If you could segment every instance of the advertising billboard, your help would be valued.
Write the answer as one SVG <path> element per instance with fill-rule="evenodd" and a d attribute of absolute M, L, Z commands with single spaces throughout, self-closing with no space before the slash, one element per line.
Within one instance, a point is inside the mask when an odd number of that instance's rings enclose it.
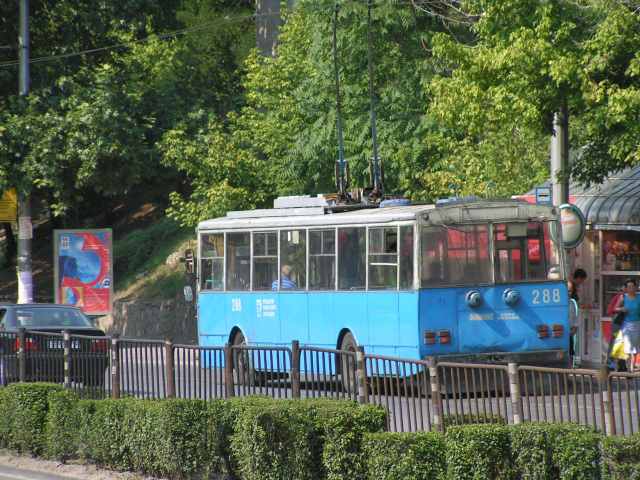
<path fill-rule="evenodd" d="M 112 233 L 111 229 L 88 229 L 84 230 L 54 230 L 54 268 L 55 298 L 57 303 L 78 306 L 86 315 L 103 315 L 111 313 L 112 308 L 113 290 Z"/>

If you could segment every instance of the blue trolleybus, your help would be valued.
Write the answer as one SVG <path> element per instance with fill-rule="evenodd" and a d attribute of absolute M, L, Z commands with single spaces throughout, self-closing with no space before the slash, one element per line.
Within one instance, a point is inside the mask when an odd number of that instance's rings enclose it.
<path fill-rule="evenodd" d="M 377 208 L 335 209 L 323 197 L 278 198 L 273 209 L 231 212 L 225 217 L 201 222 L 198 227 L 198 325 L 200 346 L 218 346 L 226 344 L 290 345 L 292 340 L 317 347 L 350 350 L 363 345 L 368 353 L 418 359 L 430 356 L 471 357 L 486 356 L 552 362 L 566 358 L 569 341 L 569 307 L 558 213 L 554 207 L 527 204 L 516 201 L 453 201 L 436 205 L 381 205 Z"/>

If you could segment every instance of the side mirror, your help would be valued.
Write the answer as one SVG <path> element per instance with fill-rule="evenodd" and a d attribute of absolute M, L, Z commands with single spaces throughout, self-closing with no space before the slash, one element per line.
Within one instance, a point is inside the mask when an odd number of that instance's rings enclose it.
<path fill-rule="evenodd" d="M 185 264 L 185 268 L 187 273 L 191 274 L 195 273 L 195 255 L 193 250 L 188 248 L 185 252 L 183 260 Z"/>
<path fill-rule="evenodd" d="M 191 303 L 193 300 L 193 291 L 191 286 L 188 285 L 184 287 L 183 291 L 185 300 L 187 303 Z"/>

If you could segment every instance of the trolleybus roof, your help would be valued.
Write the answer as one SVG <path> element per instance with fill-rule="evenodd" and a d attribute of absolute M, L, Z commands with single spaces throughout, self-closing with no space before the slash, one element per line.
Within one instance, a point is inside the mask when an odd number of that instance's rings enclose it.
<path fill-rule="evenodd" d="M 369 224 L 382 224 L 398 222 L 408 222 L 419 220 L 434 224 L 450 224 L 486 221 L 524 221 L 535 218 L 557 219 L 556 208 L 546 206 L 532 205 L 520 201 L 506 200 L 463 203 L 455 203 L 440 207 L 433 205 L 420 205 L 396 206 L 381 208 L 366 208 L 336 212 L 330 207 L 323 206 L 262 209 L 232 212 L 228 212 L 227 216 L 199 222 L 198 231 L 227 230 L 249 230 L 288 227 L 304 227 Z"/>

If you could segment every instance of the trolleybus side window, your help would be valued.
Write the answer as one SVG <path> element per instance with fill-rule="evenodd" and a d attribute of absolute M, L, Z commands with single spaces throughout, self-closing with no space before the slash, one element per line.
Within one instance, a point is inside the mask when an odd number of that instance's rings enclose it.
<path fill-rule="evenodd" d="M 374 290 L 378 289 L 397 289 L 398 273 L 398 227 L 375 227 L 369 228 L 369 288 Z"/>
<path fill-rule="evenodd" d="M 224 234 L 219 233 L 213 234 L 203 234 L 201 237 L 200 288 L 203 290 L 222 290 L 224 285 L 223 283 L 224 267 Z"/>
<path fill-rule="evenodd" d="M 363 227 L 338 228 L 338 287 L 342 290 L 364 290 L 366 286 L 366 229 Z"/>
<path fill-rule="evenodd" d="M 488 225 L 462 225 L 460 226 L 432 227 L 423 227 L 421 236 L 422 274 L 421 283 L 423 287 L 468 284 L 475 284 L 492 283 L 492 272 L 489 251 L 489 230 Z"/>
<path fill-rule="evenodd" d="M 250 282 L 250 233 L 245 232 L 239 233 L 227 233 L 226 281 L 227 290 L 249 290 Z"/>
<path fill-rule="evenodd" d="M 335 247 L 335 229 L 325 229 L 321 230 L 309 230 L 309 290 L 335 290 L 335 277 L 336 271 L 335 256 L 336 252 Z"/>
<path fill-rule="evenodd" d="M 306 289 L 306 230 L 282 230 L 280 234 L 280 290 L 302 290 Z M 277 282 L 273 286 L 277 288 Z"/>
<path fill-rule="evenodd" d="M 400 233 L 399 253 L 400 261 L 400 289 L 404 290 L 413 288 L 414 280 L 414 226 L 400 226 Z"/>
<path fill-rule="evenodd" d="M 278 255 L 277 232 L 253 232 L 253 290 L 271 290 L 274 282 L 277 282 L 278 274 Z"/>

